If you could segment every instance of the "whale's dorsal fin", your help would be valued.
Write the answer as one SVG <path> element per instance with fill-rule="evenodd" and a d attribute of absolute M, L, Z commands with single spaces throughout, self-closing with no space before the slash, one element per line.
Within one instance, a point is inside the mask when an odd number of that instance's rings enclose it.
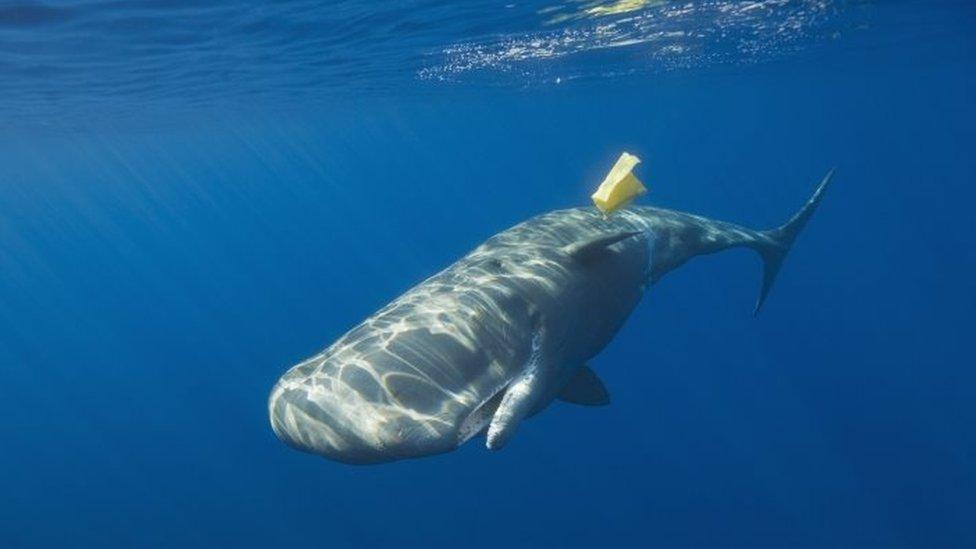
<path fill-rule="evenodd" d="M 619 232 L 597 236 L 590 239 L 568 245 L 563 248 L 566 254 L 577 261 L 583 262 L 587 262 L 598 256 L 608 247 L 616 243 L 642 233 L 638 231 L 632 231 L 630 232 Z"/>
<path fill-rule="evenodd" d="M 557 396 L 559 400 L 569 403 L 587 406 L 602 406 L 610 404 L 610 396 L 602 381 L 588 366 L 584 365 L 577 369 L 573 376 L 560 391 Z"/>

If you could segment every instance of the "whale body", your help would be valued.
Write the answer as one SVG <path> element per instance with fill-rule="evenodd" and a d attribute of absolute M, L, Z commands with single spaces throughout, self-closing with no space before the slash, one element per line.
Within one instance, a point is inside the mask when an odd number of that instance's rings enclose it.
<path fill-rule="evenodd" d="M 593 208 L 567 209 L 539 215 L 494 236 L 449 267 L 422 282 L 355 327 L 328 348 L 289 369 L 274 386 L 268 402 L 271 425 L 277 436 L 292 447 L 337 461 L 356 464 L 379 463 L 449 452 L 481 433 L 486 435 L 486 447 L 499 450 L 510 439 L 520 422 L 558 399 L 582 405 L 605 405 L 610 399 L 599 377 L 585 364 L 610 342 L 649 286 L 693 257 L 735 247 L 757 250 L 765 266 L 757 307 L 758 312 L 793 241 L 816 209 L 833 174 L 826 176 L 806 204 L 786 224 L 771 230 L 756 230 L 695 215 L 651 207 L 629 207 L 606 217 Z"/>

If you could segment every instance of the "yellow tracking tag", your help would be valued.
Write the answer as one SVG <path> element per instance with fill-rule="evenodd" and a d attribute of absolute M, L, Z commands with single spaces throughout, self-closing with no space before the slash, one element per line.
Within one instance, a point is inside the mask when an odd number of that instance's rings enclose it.
<path fill-rule="evenodd" d="M 646 193 L 647 189 L 632 172 L 635 166 L 641 162 L 639 158 L 624 151 L 596 191 L 591 197 L 595 206 L 602 212 L 607 215 L 625 206 L 638 196 Z"/>

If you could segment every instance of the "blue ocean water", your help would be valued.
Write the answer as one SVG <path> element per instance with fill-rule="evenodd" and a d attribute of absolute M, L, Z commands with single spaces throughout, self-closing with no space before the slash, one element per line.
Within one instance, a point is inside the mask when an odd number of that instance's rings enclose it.
<path fill-rule="evenodd" d="M 972 348 L 976 305 L 976 154 L 976 9 L 964 1 L 704 0 L 629 2 L 342 2 L 210 3 L 112 1 L 10 2 L 0 2 L 0 486 L 0 546 L 7 547 L 698 547 L 976 547 L 976 362 Z M 612 406 L 592 409 L 557 403 L 525 424 L 505 450 L 489 453 L 477 439 L 451 454 L 370 467 L 342 465 L 294 451 L 274 438 L 265 407 L 270 388 L 286 368 L 326 346 L 369 314 L 495 233 L 540 212 L 582 204 L 623 149 L 643 157 L 640 174 L 652 191 L 640 201 L 758 227 L 775 227 L 799 207 L 828 168 L 837 167 L 835 185 L 791 253 L 762 314 L 751 316 L 761 268 L 750 251 L 733 251 L 694 260 L 655 285 L 612 344 L 591 363 L 612 393 Z"/>

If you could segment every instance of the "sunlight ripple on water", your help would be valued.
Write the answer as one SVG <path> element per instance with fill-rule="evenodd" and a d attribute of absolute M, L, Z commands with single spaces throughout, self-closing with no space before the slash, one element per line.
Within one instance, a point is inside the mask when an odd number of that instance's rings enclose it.
<path fill-rule="evenodd" d="M 599 5 L 585 4 L 583 8 L 571 5 L 543 10 L 549 29 L 479 41 L 460 42 L 443 49 L 444 62 L 419 70 L 421 78 L 455 80 L 466 74 L 487 71 L 514 73 L 523 79 L 560 82 L 570 78 L 615 76 L 645 71 L 668 70 L 731 62 L 750 63 L 786 53 L 799 46 L 801 41 L 822 32 L 822 25 L 839 9 L 829 0 L 772 0 L 738 1 L 733 0 L 677 2 L 623 0 Z M 565 64 L 553 65 L 558 59 L 583 54 L 599 56 L 601 62 L 577 63 L 565 74 Z M 626 49 L 627 53 L 609 53 L 618 49 Z"/>
<path fill-rule="evenodd" d="M 428 92 L 459 84 L 520 87 L 724 63 L 754 62 L 797 49 L 814 39 L 838 33 L 826 26 L 848 3 L 837 0 L 633 0 L 495 3 L 484 0 L 455 4 L 424 0 L 391 3 L 349 2 L 327 5 L 306 0 L 210 3 L 207 7 L 150 2 L 77 0 L 64 3 L 17 2 L 0 5 L 0 110 L 8 119 L 33 116 L 49 120 L 58 115 L 154 108 L 158 111 L 216 105 L 307 104 L 338 97 L 393 92 L 399 95 L 418 89 Z"/>

